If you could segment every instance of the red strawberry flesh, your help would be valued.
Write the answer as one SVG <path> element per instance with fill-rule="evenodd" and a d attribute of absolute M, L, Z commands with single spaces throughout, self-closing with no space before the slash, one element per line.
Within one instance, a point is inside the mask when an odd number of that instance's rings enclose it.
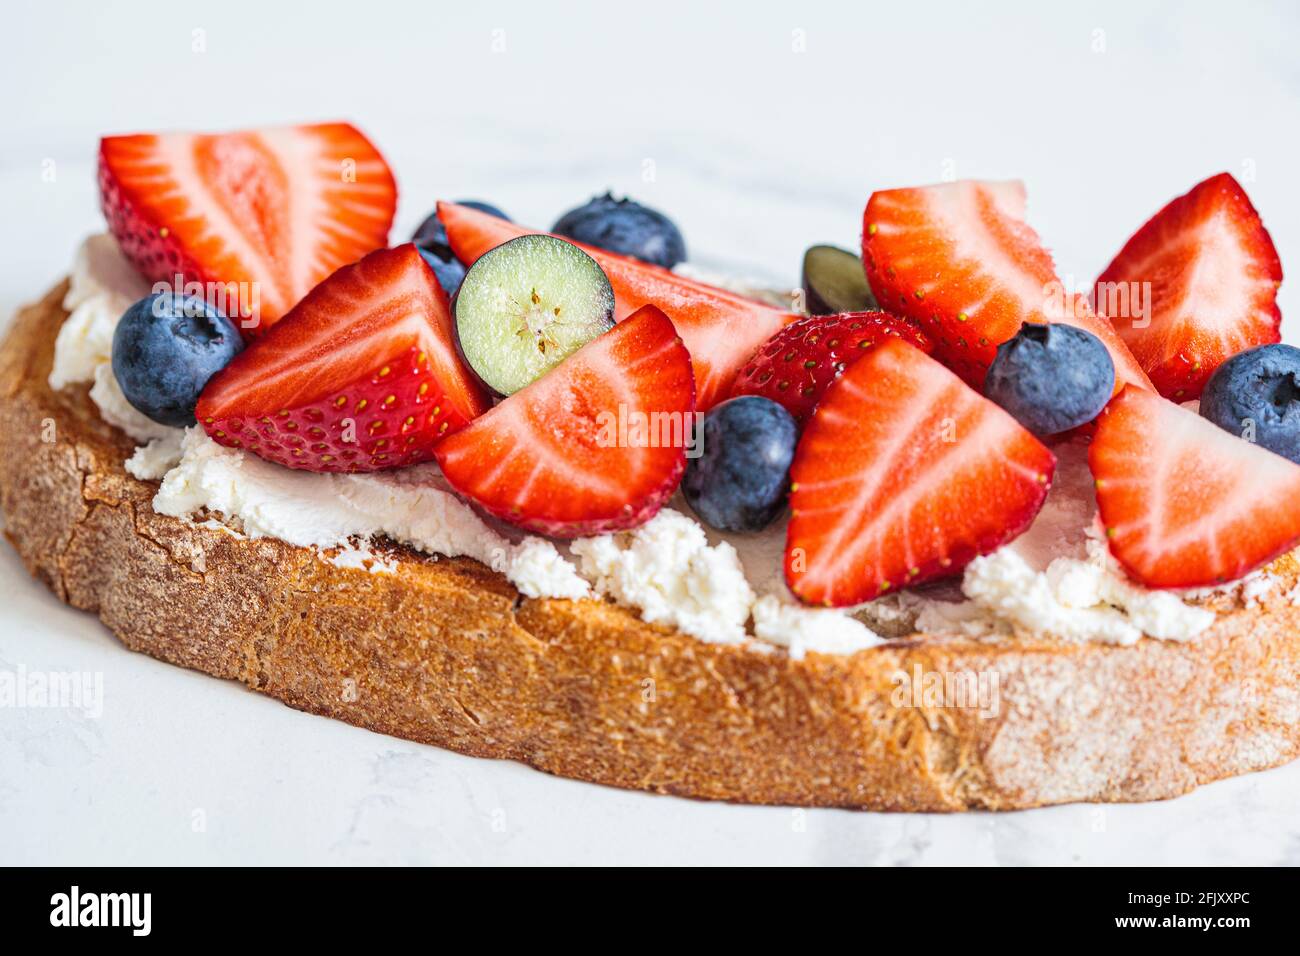
<path fill-rule="evenodd" d="M 696 384 L 698 409 L 703 412 L 727 397 L 737 371 L 772 334 L 798 316 L 720 288 L 679 276 L 667 270 L 580 243 L 574 243 L 592 256 L 608 276 L 616 296 L 616 322 L 624 319 L 649 303 L 658 307 L 669 315 L 692 357 Z M 455 255 L 468 266 L 486 251 L 519 236 L 538 232 L 468 207 L 440 201 L 437 208 Z"/>
<path fill-rule="evenodd" d="M 685 450 L 693 417 L 694 389 L 690 358 L 668 317 L 656 307 L 646 306 L 463 429 L 435 446 L 436 457 L 452 487 L 489 514 L 527 530 L 563 539 L 636 527 L 652 517 L 677 487 L 685 467 Z"/>
<path fill-rule="evenodd" d="M 864 212 L 863 259 L 868 281 L 882 308 L 917 320 L 935 342 L 935 356 L 975 388 L 980 388 L 998 345 L 1014 336 L 1024 322 L 1065 322 L 1095 334 L 1108 348 L 1116 368 L 1117 381 L 1150 387 L 1146 375 L 1110 324 L 1094 315 L 1084 298 L 1066 291 L 1057 276 L 1051 257 L 1025 219 L 1025 193 L 1021 183 L 962 181 L 940 185 L 873 192 Z"/>
<path fill-rule="evenodd" d="M 891 336 L 901 338 L 929 354 L 932 344 L 915 321 L 876 311 L 808 316 L 783 328 L 764 344 L 738 374 L 731 393 L 733 397 L 745 394 L 759 395 L 781 404 L 802 425 L 833 381 L 872 347 Z"/>
<path fill-rule="evenodd" d="M 1235 580 L 1293 548 L 1300 538 L 1300 466 L 1222 429 L 1188 409 L 1144 390 L 1126 389 L 1108 403 L 1089 451 L 1089 464 L 1097 486 L 1098 507 L 1112 553 L 1130 574 L 1151 588 L 1189 588 L 1211 586 Z"/>
<path fill-rule="evenodd" d="M 1280 313 L 1275 298 L 1283 273 L 1273 242 L 1243 189 L 1232 176 L 1224 172 L 1202 182 L 1186 194 L 1173 200 L 1137 231 L 1098 279 L 1094 296 L 1099 311 L 1105 313 L 1162 395 L 1180 401 L 1198 397 L 1206 381 L 1222 362 L 1247 348 L 1280 341 Z"/>
<path fill-rule="evenodd" d="M 262 334 L 333 270 L 385 245 L 396 204 L 396 185 L 381 155 L 359 131 L 344 122 L 219 134 L 163 133 L 104 137 L 98 162 L 101 204 L 109 226 L 125 254 L 150 283 L 200 283 L 205 295 L 239 324 L 246 337 Z"/>
<path fill-rule="evenodd" d="M 830 388 L 805 428 L 792 465 L 791 518 L 787 531 L 785 574 L 792 591 L 806 603 L 845 607 L 871 600 L 887 591 L 958 573 L 971 559 L 994 550 L 1027 530 L 1045 500 L 1056 464 L 1052 453 L 1002 409 L 985 399 L 933 359 L 901 340 L 889 339 L 852 364 Z"/>
<path fill-rule="evenodd" d="M 291 467 L 315 471 L 364 471 L 402 466 L 430 459 L 434 444 L 488 409 L 488 399 L 456 355 L 446 297 L 425 261 L 412 244 L 374 252 L 352 265 L 343 267 L 306 295 L 293 310 L 210 380 L 195 413 L 213 440 Z"/>

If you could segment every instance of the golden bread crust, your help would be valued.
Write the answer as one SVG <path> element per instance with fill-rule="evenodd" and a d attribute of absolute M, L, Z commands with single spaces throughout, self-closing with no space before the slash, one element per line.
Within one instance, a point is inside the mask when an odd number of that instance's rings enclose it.
<path fill-rule="evenodd" d="M 0 352 L 0 503 L 8 537 L 31 572 L 68 604 L 93 612 L 132 650 L 247 685 L 300 709 L 471 755 L 519 760 L 551 773 L 615 786 L 742 802 L 918 811 L 1019 808 L 1074 801 L 1135 801 L 1173 797 L 1207 781 L 1281 764 L 1300 754 L 1300 611 L 1279 588 L 1258 607 L 1229 609 L 1202 637 L 1187 645 L 1146 639 L 1128 648 L 1028 639 L 985 643 L 954 636 L 919 636 L 845 657 L 814 654 L 795 662 L 784 651 L 713 645 L 643 622 L 628 610 L 601 601 L 525 600 L 500 576 L 469 559 L 434 559 L 398 546 L 380 546 L 399 568 L 391 575 L 335 566 L 315 551 L 156 514 L 150 504 L 157 484 L 137 481 L 122 468 L 135 444 L 101 420 L 83 388 L 54 393 L 47 385 L 55 336 L 64 318 L 62 285 L 18 315 Z M 987 719 L 975 709 L 895 702 L 895 674 L 997 673 L 999 708 Z"/>

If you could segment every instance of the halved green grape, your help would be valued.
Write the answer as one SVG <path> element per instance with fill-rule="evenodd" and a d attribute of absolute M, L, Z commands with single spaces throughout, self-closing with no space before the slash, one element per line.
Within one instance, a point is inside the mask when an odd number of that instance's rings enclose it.
<path fill-rule="evenodd" d="M 458 346 L 468 366 L 488 388 L 504 397 L 522 389 L 596 337 L 613 327 L 615 297 L 608 277 L 591 257 L 571 243 L 548 235 L 526 235 L 506 242 L 482 255 L 468 271 L 452 304 Z"/>
<path fill-rule="evenodd" d="M 802 283 L 805 293 L 807 310 L 810 315 L 826 315 L 846 312 L 875 311 L 879 306 L 867 283 L 862 262 L 854 253 L 829 245 L 814 245 L 804 253 Z"/>

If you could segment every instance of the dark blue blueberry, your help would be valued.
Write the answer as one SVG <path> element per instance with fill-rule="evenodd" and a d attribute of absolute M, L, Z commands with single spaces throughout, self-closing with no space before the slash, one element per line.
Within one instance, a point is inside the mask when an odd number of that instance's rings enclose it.
<path fill-rule="evenodd" d="M 152 294 L 129 307 L 118 322 L 112 344 L 112 370 L 127 401 L 144 415 L 161 424 L 178 427 L 195 424 L 194 409 L 199 396 L 209 379 L 243 349 L 243 339 L 233 323 L 201 298 L 194 296 L 185 297 L 168 292 Z"/>
<path fill-rule="evenodd" d="M 411 238 L 433 270 L 441 286 L 449 297 L 455 294 L 466 272 L 464 265 L 457 260 L 449 244 L 444 227 L 435 211 L 422 222 Z M 490 204 L 474 200 L 455 200 L 457 204 L 487 213 L 507 221 L 512 221 L 505 213 Z"/>
<path fill-rule="evenodd" d="M 1201 397 L 1200 412 L 1202 416 L 1227 431 L 1255 443 L 1300 464 L 1300 349 L 1286 344 L 1269 344 L 1246 350 L 1223 362 L 1206 383 Z"/>
<path fill-rule="evenodd" d="M 715 406 L 704 418 L 701 434 L 697 436 L 699 457 L 689 458 L 681 488 L 687 500 L 700 518 L 716 529 L 731 531 L 758 531 L 770 524 L 782 511 L 788 490 L 789 471 L 798 438 L 798 427 L 789 412 L 779 404 L 763 397 L 744 395 Z"/>
<path fill-rule="evenodd" d="M 553 233 L 580 242 L 667 268 L 671 268 L 686 259 L 684 240 L 676 225 L 663 214 L 625 198 L 617 200 L 608 193 L 562 215 L 552 229 Z"/>
<path fill-rule="evenodd" d="M 434 272 L 439 284 L 450 298 L 455 295 L 467 271 L 463 264 L 451 254 L 450 250 L 446 250 L 446 258 L 442 258 L 442 253 L 429 248 L 417 245 L 418 250 Z"/>
<path fill-rule="evenodd" d="M 999 345 L 985 382 L 984 395 L 1008 412 L 1027 429 L 1040 437 L 1057 434 L 1091 421 L 1100 413 L 1112 394 L 1115 378 L 1113 361 L 1102 342 L 1091 333 L 1071 325 L 1025 323 L 1013 338 Z"/>

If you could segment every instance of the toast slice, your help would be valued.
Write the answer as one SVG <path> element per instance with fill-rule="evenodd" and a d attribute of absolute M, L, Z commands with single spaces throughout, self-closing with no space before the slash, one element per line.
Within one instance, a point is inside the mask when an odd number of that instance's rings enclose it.
<path fill-rule="evenodd" d="M 1021 808 L 1076 801 L 1139 801 L 1173 797 L 1211 780 L 1278 765 L 1300 755 L 1300 610 L 1289 597 L 1300 574 L 1290 556 L 1272 567 L 1283 583 L 1249 609 L 1223 597 L 1215 625 L 1188 644 L 1145 639 L 1131 647 L 1063 643 L 1043 637 L 998 641 L 918 634 L 848 656 L 809 655 L 796 661 L 782 650 L 711 644 L 642 621 L 627 609 L 598 601 L 527 600 L 502 578 L 471 559 L 435 559 L 393 544 L 376 548 L 394 574 L 337 565 L 312 549 L 234 535 L 216 522 L 194 523 L 156 514 L 150 504 L 157 484 L 135 480 L 122 468 L 135 443 L 103 422 L 82 388 L 53 392 L 47 383 L 66 285 L 18 314 L 0 351 L 0 506 L 7 536 L 26 564 L 62 601 L 97 614 L 129 649 L 244 684 L 295 707 L 381 732 L 478 756 L 518 760 L 551 773 L 614 786 L 738 802 L 913 811 Z M 979 674 L 996 692 L 996 707 L 928 693 L 934 679 L 955 686 Z"/>

